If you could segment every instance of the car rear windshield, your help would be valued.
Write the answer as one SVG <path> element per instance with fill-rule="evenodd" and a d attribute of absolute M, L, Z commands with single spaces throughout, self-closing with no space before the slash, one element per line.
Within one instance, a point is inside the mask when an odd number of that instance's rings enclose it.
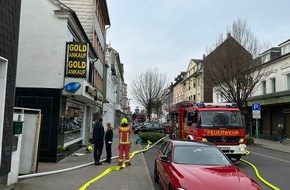
<path fill-rule="evenodd" d="M 200 165 L 220 165 L 222 166 L 227 165 L 231 165 L 230 161 L 227 158 L 224 154 L 220 152 L 220 151 L 217 147 L 207 146 L 176 146 L 174 150 L 174 162 L 179 164 Z"/>

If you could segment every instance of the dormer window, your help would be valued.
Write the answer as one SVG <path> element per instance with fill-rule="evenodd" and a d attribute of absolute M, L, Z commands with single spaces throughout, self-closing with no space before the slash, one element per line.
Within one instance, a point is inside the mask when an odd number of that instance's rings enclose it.
<path fill-rule="evenodd" d="M 281 48 L 281 55 L 282 55 L 286 54 L 290 52 L 290 43 L 282 47 Z"/>
<path fill-rule="evenodd" d="M 281 49 L 281 55 L 284 55 L 290 52 L 290 39 L 278 45 Z"/>
<path fill-rule="evenodd" d="M 267 62 L 270 61 L 270 53 L 268 54 L 266 54 L 261 57 L 262 64 Z"/>

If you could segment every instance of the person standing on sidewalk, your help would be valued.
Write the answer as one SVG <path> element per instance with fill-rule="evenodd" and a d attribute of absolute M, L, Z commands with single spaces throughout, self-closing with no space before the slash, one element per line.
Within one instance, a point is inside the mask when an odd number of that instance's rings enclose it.
<path fill-rule="evenodd" d="M 105 162 L 110 163 L 111 163 L 112 151 L 113 134 L 113 132 L 112 127 L 110 122 L 108 122 L 107 125 L 107 129 L 105 135 L 105 140 L 106 154 L 106 158 Z"/>
<path fill-rule="evenodd" d="M 94 151 L 94 155 L 95 165 L 102 165 L 102 163 L 100 161 L 100 157 L 101 157 L 104 144 L 104 128 L 102 124 L 102 118 L 100 118 L 96 124 L 94 126 L 93 131 L 93 135 Z"/>
<path fill-rule="evenodd" d="M 279 135 L 279 142 L 282 144 L 284 144 L 284 126 L 280 123 L 279 122 L 277 131 Z"/>
<path fill-rule="evenodd" d="M 131 143 L 130 138 L 131 132 L 131 128 L 128 124 L 128 120 L 125 118 L 124 117 L 121 121 L 121 124 L 118 129 L 119 135 L 119 148 L 118 146 L 119 152 L 119 160 L 118 165 L 121 166 L 122 166 L 123 162 L 123 155 L 125 151 L 125 162 L 126 166 L 130 166 L 131 165 L 130 158 L 130 153 Z"/>

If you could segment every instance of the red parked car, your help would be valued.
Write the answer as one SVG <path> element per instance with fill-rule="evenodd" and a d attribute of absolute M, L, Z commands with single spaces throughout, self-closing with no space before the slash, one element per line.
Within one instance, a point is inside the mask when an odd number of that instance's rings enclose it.
<path fill-rule="evenodd" d="M 154 177 L 155 182 L 160 182 L 164 190 L 262 190 L 261 186 L 240 169 L 232 163 L 224 153 L 214 145 L 210 143 L 191 141 L 167 140 L 158 151 L 155 162 Z"/>

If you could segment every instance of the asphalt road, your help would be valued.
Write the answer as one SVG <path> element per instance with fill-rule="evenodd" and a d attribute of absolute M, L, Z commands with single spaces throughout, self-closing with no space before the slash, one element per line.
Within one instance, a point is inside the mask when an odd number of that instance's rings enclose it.
<path fill-rule="evenodd" d="M 268 186 L 276 187 L 281 190 L 286 190 L 290 189 L 290 183 L 289 179 L 290 173 L 290 154 L 278 151 L 276 151 L 260 147 L 254 146 L 250 146 L 248 147 L 250 154 L 246 156 L 243 156 L 241 161 L 235 165 L 239 167 L 260 184 L 263 190 L 269 190 L 274 189 Z M 148 169 L 155 188 L 155 190 L 162 190 L 161 186 L 153 181 L 154 161 L 156 155 L 156 151 L 161 146 L 157 145 L 144 153 L 145 159 L 147 163 Z M 258 174 L 262 180 L 258 178 L 255 171 L 251 165 L 252 165 L 257 168 Z M 244 160 L 250 163 L 250 165 L 242 160 Z"/>
<path fill-rule="evenodd" d="M 282 190 L 286 190 L 290 189 L 290 183 L 289 179 L 290 173 L 290 154 L 278 151 L 255 146 L 249 146 L 250 153 L 251 154 L 242 158 L 247 161 L 252 163 L 257 169 L 261 177 L 268 182 L 278 188 Z M 258 180 L 252 167 L 242 161 L 238 166 L 241 168 L 258 182 L 262 186 L 264 190 L 272 189 L 259 180 Z"/>
<path fill-rule="evenodd" d="M 154 146 L 149 150 L 144 153 L 144 155 L 148 168 L 151 178 L 152 179 L 155 190 L 162 190 L 162 188 L 160 184 L 156 184 L 154 181 L 154 175 L 153 177 L 154 169 L 154 163 L 156 155 L 157 150 L 159 149 L 161 144 L 158 144 Z"/>

